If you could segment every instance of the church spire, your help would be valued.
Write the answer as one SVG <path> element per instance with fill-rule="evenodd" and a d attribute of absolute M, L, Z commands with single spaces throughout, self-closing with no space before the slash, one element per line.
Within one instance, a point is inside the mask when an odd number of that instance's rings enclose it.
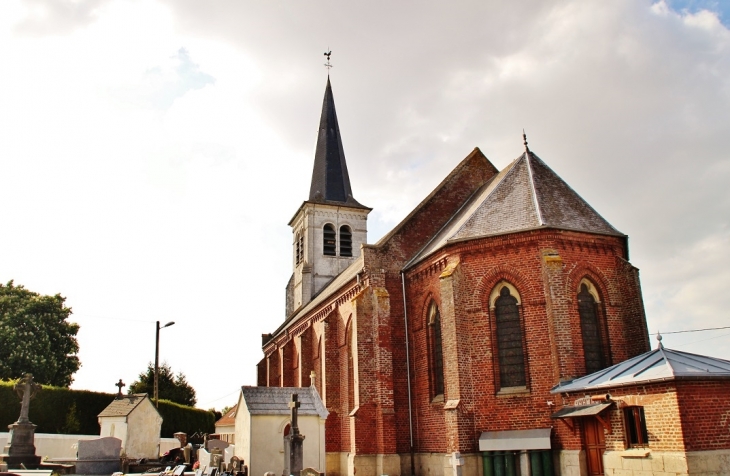
<path fill-rule="evenodd" d="M 319 128 L 314 165 L 310 190 L 309 201 L 318 202 L 335 202 L 357 207 L 363 207 L 353 197 L 338 123 L 330 80 L 328 75 Z"/>

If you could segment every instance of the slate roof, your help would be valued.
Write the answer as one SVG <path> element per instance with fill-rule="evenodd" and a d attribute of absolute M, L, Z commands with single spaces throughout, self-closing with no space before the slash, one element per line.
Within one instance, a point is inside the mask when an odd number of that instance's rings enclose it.
<path fill-rule="evenodd" d="M 602 217 L 536 155 L 530 151 L 526 151 L 476 192 L 457 213 L 410 262 L 409 266 L 453 242 L 534 229 L 541 228 L 554 228 L 625 237 Z"/>
<path fill-rule="evenodd" d="M 557 385 L 552 389 L 550 393 L 563 393 L 626 386 L 661 381 L 692 379 L 730 378 L 730 361 L 717 358 L 688 353 L 665 348 L 660 344 L 658 348 L 622 362 L 606 369 Z"/>
<path fill-rule="evenodd" d="M 120 398 L 116 398 L 97 416 L 100 417 L 127 416 L 145 400 L 149 396 L 145 393 L 140 394 L 124 395 Z"/>
<path fill-rule="evenodd" d="M 364 266 L 364 259 L 362 253 L 344 270 L 321 289 L 318 293 L 313 296 L 311 301 L 299 309 L 282 323 L 271 335 L 276 337 L 281 331 L 298 322 L 299 318 L 305 315 L 332 297 L 333 293 L 350 281 L 356 278 L 357 274 L 363 270 Z"/>
<path fill-rule="evenodd" d="M 329 413 L 325 408 L 319 395 L 314 387 L 264 387 L 242 386 L 243 403 L 251 415 L 289 415 L 291 411 L 288 405 L 291 400 L 291 395 L 295 393 L 298 394 L 298 399 L 301 404 L 298 413 L 301 415 L 317 415 L 321 418 L 326 418 Z"/>
<path fill-rule="evenodd" d="M 309 198 L 310 202 L 321 202 L 337 204 L 344 204 L 348 206 L 360 208 L 368 208 L 357 202 L 353 197 L 336 113 L 334 100 L 329 77 L 328 77 L 321 115 Z"/>

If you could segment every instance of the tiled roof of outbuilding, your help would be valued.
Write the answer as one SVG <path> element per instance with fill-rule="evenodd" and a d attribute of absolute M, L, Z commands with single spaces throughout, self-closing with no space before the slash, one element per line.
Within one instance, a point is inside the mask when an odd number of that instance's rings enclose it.
<path fill-rule="evenodd" d="M 235 417 L 237 410 L 237 404 L 231 408 L 217 421 L 215 423 L 216 426 L 224 426 L 231 425 L 235 424 Z"/>
<path fill-rule="evenodd" d="M 530 151 L 526 151 L 474 194 L 460 211 L 438 232 L 434 238 L 410 263 L 414 263 L 442 248 L 451 242 L 540 228 L 554 228 L 620 236 L 625 236 L 614 228 L 538 157 Z"/>
<path fill-rule="evenodd" d="M 730 361 L 712 357 L 688 353 L 660 347 L 600 371 L 557 385 L 552 389 L 550 393 L 565 393 L 577 391 L 585 391 L 662 381 L 682 379 L 693 379 L 730 378 Z"/>
<path fill-rule="evenodd" d="M 322 418 L 326 418 L 329 413 L 324 406 L 322 401 L 314 387 L 264 387 L 242 386 L 243 401 L 250 414 L 279 415 L 285 415 L 290 414 L 290 409 L 288 405 L 291 400 L 292 394 L 297 393 L 300 404 L 298 412 L 301 415 L 318 415 Z"/>
<path fill-rule="evenodd" d="M 124 395 L 120 398 L 116 398 L 97 416 L 100 417 L 127 416 L 145 400 L 149 396 L 145 393 L 140 394 Z"/>

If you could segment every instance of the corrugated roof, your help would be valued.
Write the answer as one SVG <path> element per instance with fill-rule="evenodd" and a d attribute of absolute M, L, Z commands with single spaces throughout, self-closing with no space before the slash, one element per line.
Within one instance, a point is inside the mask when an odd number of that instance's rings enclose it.
<path fill-rule="evenodd" d="M 538 157 L 528 150 L 506 167 L 489 182 L 482 186 L 452 219 L 438 232 L 434 238 L 410 263 L 415 263 L 452 242 L 546 227 L 620 236 L 625 236 L 614 228 Z"/>
<path fill-rule="evenodd" d="M 149 396 L 145 393 L 140 394 L 124 395 L 120 398 L 116 398 L 97 416 L 100 417 L 127 416 L 145 400 Z"/>
<path fill-rule="evenodd" d="M 557 385 L 552 389 L 550 393 L 563 393 L 617 387 L 651 382 L 681 379 L 712 378 L 730 378 L 730 361 L 707 356 L 698 355 L 664 348 L 660 344 L 658 348 L 625 361 L 603 370 Z"/>
<path fill-rule="evenodd" d="M 322 418 L 326 418 L 329 413 L 324 406 L 320 397 L 314 387 L 264 387 L 242 386 L 243 403 L 251 414 L 276 415 L 289 415 L 291 411 L 288 405 L 291 400 L 292 394 L 298 394 L 298 400 L 300 404 L 298 413 L 302 415 L 318 415 Z"/>

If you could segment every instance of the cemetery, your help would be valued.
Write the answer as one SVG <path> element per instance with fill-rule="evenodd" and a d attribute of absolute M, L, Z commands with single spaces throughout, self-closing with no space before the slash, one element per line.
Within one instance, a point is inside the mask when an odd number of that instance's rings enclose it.
<path fill-rule="evenodd" d="M 0 433 L 0 476 L 51 476 L 71 474 L 90 475 L 155 474 L 177 476 L 246 476 L 250 474 L 320 476 L 325 472 L 325 423 L 328 413 L 314 387 L 267 388 L 242 386 L 235 423 L 240 448 L 226 441 L 218 439 L 218 435 L 175 433 L 173 438 L 160 438 L 163 418 L 147 394 L 121 394 L 122 382 L 117 383 L 118 392 L 113 401 L 98 414 L 99 435 L 37 434 L 29 416 L 32 401 L 42 389 L 29 373 L 13 386 L 21 404 L 20 414 L 17 421 L 9 426 L 9 433 Z"/>

